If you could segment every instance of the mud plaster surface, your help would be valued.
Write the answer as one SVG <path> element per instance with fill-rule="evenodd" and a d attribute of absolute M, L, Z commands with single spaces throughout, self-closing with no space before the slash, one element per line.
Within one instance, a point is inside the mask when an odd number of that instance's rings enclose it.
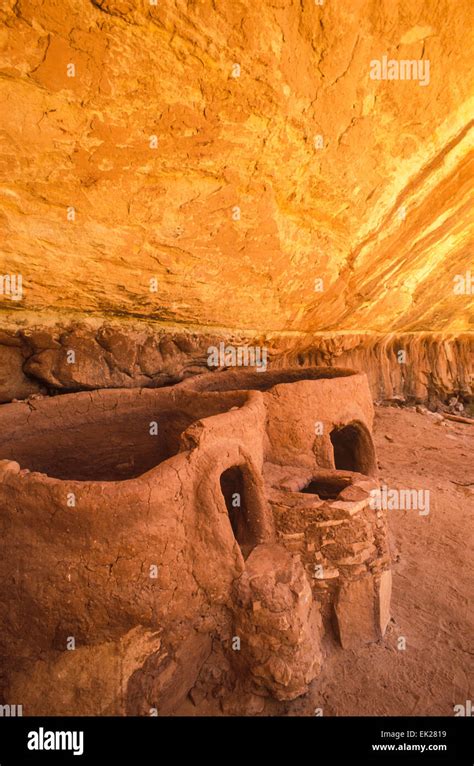
<path fill-rule="evenodd" d="M 440 427 L 432 417 L 412 411 L 392 408 L 376 408 L 375 437 L 382 481 L 391 487 L 415 487 L 431 489 L 431 510 L 428 516 L 419 516 L 416 511 L 391 511 L 388 515 L 393 555 L 392 617 L 384 641 L 362 647 L 354 651 L 332 646 L 325 659 L 320 677 L 313 683 L 308 694 L 290 703 L 254 700 L 254 710 L 249 714 L 266 715 L 314 715 L 315 708 L 322 708 L 325 716 L 360 715 L 453 715 L 453 705 L 472 699 L 474 682 L 474 618 L 469 607 L 473 596 L 472 569 L 474 494 L 474 430 L 470 425 L 452 424 Z M 222 700 L 203 700 L 196 707 L 188 698 L 177 714 L 202 715 L 242 712 L 242 700 L 229 698 Z M 406 638 L 406 651 L 399 651 L 396 644 L 400 635 Z"/>

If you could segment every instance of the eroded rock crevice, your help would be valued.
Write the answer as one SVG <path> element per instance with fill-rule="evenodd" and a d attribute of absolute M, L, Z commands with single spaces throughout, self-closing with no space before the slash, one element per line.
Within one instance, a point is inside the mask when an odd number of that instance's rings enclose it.
<path fill-rule="evenodd" d="M 154 330 L 147 325 L 132 329 L 101 323 L 96 328 L 88 325 L 50 328 L 12 329 L 0 332 L 0 401 L 6 402 L 40 393 L 53 394 L 107 388 L 161 387 L 178 382 L 184 378 L 211 370 L 209 350 L 223 345 L 252 346 L 258 344 L 268 350 L 268 365 L 270 369 L 307 367 L 318 365 L 349 367 L 364 371 L 367 375 L 374 400 L 382 401 L 395 398 L 415 402 L 445 401 L 455 393 L 470 401 L 474 376 L 474 342 L 472 334 L 448 335 L 440 333 L 411 333 L 380 336 L 371 334 L 338 334 L 307 337 L 258 336 L 206 334 L 201 332 Z"/>

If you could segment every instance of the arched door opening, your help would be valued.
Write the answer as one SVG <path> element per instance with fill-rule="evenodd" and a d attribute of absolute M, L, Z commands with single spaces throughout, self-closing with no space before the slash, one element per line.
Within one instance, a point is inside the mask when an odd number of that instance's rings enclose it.
<path fill-rule="evenodd" d="M 351 423 L 345 426 L 333 429 L 330 435 L 334 456 L 334 465 L 337 470 L 347 470 L 361 473 L 367 475 L 374 475 L 376 471 L 375 451 L 370 434 L 366 427 L 361 423 Z"/>
<path fill-rule="evenodd" d="M 223 472 L 220 478 L 220 485 L 228 513 L 230 522 L 234 536 L 240 547 L 244 558 L 247 558 L 251 551 L 258 542 L 255 526 L 251 521 L 251 515 L 252 510 L 249 503 L 249 495 L 246 484 L 247 480 L 243 470 L 240 466 L 232 466 Z"/>

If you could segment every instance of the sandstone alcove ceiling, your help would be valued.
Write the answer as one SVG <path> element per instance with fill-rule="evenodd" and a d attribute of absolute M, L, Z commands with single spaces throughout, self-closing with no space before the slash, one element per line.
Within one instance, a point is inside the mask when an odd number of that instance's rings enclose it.
<path fill-rule="evenodd" d="M 471 48 L 466 39 L 471 4 L 418 0 L 414 2 L 261 2 L 177 2 L 157 3 L 108 0 L 89 2 L 9 0 L 2 7 L 1 99 L 4 106 L 2 124 L 2 267 L 24 277 L 24 300 L 0 302 L 6 321 L 41 315 L 65 319 L 91 316 L 148 320 L 197 327 L 264 333 L 467 331 L 472 328 L 472 294 L 453 294 L 453 278 L 470 268 L 472 152 Z M 370 60 L 383 56 L 430 60 L 430 82 L 370 80 Z M 156 279 L 158 291 L 150 293 L 150 280 Z"/>

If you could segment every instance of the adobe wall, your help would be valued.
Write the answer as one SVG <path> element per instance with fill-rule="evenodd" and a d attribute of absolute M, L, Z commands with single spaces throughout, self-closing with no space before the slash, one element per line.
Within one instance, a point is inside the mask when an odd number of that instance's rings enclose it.
<path fill-rule="evenodd" d="M 372 411 L 363 376 L 349 375 L 332 379 L 276 384 L 270 375 L 262 391 L 232 387 L 243 380 L 224 373 L 214 382 L 232 390 L 208 391 L 206 380 L 196 378 L 204 390 L 194 391 L 189 381 L 167 389 L 131 391 L 99 391 L 11 404 L 0 408 L 0 535 L 8 544 L 0 558 L 0 617 L 4 696 L 21 695 L 27 713 L 95 714 L 98 688 L 102 689 L 101 711 L 146 714 L 156 705 L 162 713 L 172 713 L 194 683 L 215 639 L 229 652 L 232 638 L 238 628 L 250 638 L 251 625 L 238 606 L 236 593 L 246 600 L 249 592 L 240 581 L 259 559 L 259 548 L 271 551 L 265 558 L 267 569 L 282 560 L 268 493 L 265 466 L 287 462 L 297 471 L 317 467 L 309 420 L 316 417 L 331 425 L 356 417 L 370 428 Z M 307 663 L 312 650 L 318 656 L 320 636 L 317 599 L 309 612 L 290 586 L 285 601 L 289 621 L 295 620 L 306 648 L 301 656 L 289 646 L 284 650 L 288 663 L 301 663 L 288 672 L 299 682 L 285 686 L 286 670 L 278 680 L 272 674 L 273 661 L 267 649 L 274 644 L 271 598 L 263 612 L 267 616 L 259 651 L 238 656 L 254 684 L 260 662 L 268 663 L 263 691 L 285 699 L 300 694 L 318 671 L 319 664 Z M 240 467 L 244 481 L 244 507 L 251 544 L 247 551 L 236 538 L 220 483 L 224 472 Z M 134 465 L 123 464 L 122 448 L 139 442 L 139 461 Z M 43 696 L 41 679 L 46 670 L 55 680 L 56 693 Z M 65 474 L 93 477 L 96 470 L 101 481 L 68 479 Z M 53 467 L 64 478 L 52 478 L 38 471 Z M 160 425 L 164 418 L 166 450 L 160 447 Z M 306 576 L 300 562 L 294 571 L 295 582 Z M 340 397 L 350 398 L 350 405 L 337 408 Z M 137 477 L 133 473 L 150 463 L 154 466 Z M 158 423 L 158 435 L 149 434 L 151 423 Z M 296 439 L 290 424 L 292 416 L 297 422 Z M 75 649 L 68 652 L 69 638 L 74 637 Z"/>
<path fill-rule="evenodd" d="M 309 369 L 285 369 L 264 373 L 260 373 L 241 369 L 209 374 L 190 378 L 177 386 L 177 390 L 193 390 L 208 393 L 209 398 L 217 396 L 216 390 L 222 392 L 248 390 L 257 386 L 263 389 L 263 396 L 267 414 L 266 425 L 266 461 L 285 465 L 299 465 L 303 467 L 334 467 L 333 452 L 330 437 L 332 429 L 351 423 L 361 424 L 369 435 L 373 424 L 374 410 L 366 376 L 347 369 L 316 367 Z M 373 455 L 369 473 L 376 473 L 375 459 Z"/>
<path fill-rule="evenodd" d="M 112 643 L 137 626 L 158 630 L 168 652 L 181 645 L 194 630 L 207 638 L 211 630 L 223 629 L 229 619 L 225 612 L 232 582 L 243 571 L 243 558 L 229 524 L 224 499 L 218 492 L 220 473 L 229 466 L 245 461 L 255 475 L 254 501 L 257 510 L 260 502 L 259 540 L 271 538 L 271 526 L 265 516 L 261 475 L 264 413 L 260 396 L 230 394 L 199 398 L 183 391 L 177 404 L 173 388 L 155 391 L 107 391 L 36 400 L 33 407 L 23 403 L 9 404 L 1 410 L 2 434 L 0 477 L 1 535 L 10 543 L 0 561 L 0 577 L 11 587 L 1 589 L 0 618 L 4 627 L 1 641 L 4 663 L 13 670 L 45 652 L 63 652 L 68 638 L 73 635 L 78 648 Z M 77 481 L 54 479 L 5 459 L 13 456 L 25 464 L 61 462 L 60 453 L 74 442 L 79 424 L 88 433 L 89 464 L 95 465 L 94 442 L 110 425 L 117 445 L 127 437 L 127 426 L 134 425 L 146 441 L 160 441 L 149 434 L 149 423 L 174 409 L 196 423 L 188 432 L 189 447 L 139 477 L 121 481 Z M 198 420 L 203 416 L 238 405 L 246 405 L 235 411 Z M 157 567 L 157 578 L 149 578 L 152 565 Z"/>

